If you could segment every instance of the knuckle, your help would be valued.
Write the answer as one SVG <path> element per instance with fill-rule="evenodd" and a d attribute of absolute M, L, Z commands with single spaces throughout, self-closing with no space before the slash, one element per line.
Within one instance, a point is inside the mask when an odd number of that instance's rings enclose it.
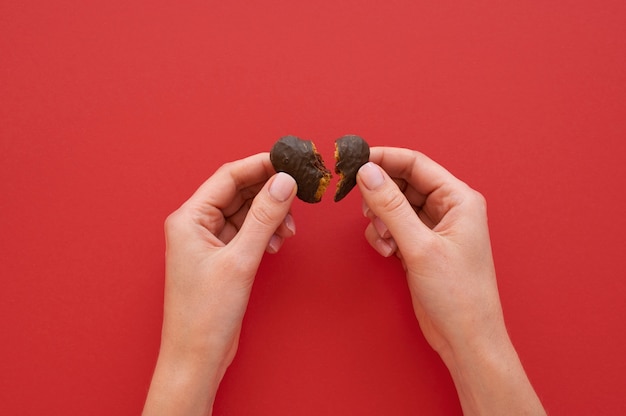
<path fill-rule="evenodd" d="M 387 212 L 396 213 L 400 211 L 404 206 L 406 200 L 405 196 L 401 193 L 394 190 L 388 190 L 384 195 L 382 200 L 379 206 L 382 211 Z"/>
<path fill-rule="evenodd" d="M 214 177 L 225 178 L 229 178 L 233 180 L 238 187 L 239 185 L 237 182 L 237 175 L 234 173 L 237 172 L 238 166 L 238 161 L 231 161 L 223 164 L 217 169 L 213 175 Z"/>
<path fill-rule="evenodd" d="M 164 222 L 164 230 L 166 235 L 170 235 L 180 229 L 183 219 L 184 215 L 182 214 L 180 208 L 167 216 Z"/>
<path fill-rule="evenodd" d="M 234 165 L 235 163 L 234 161 L 230 161 L 225 163 L 224 163 L 218 168 L 216 172 L 219 171 L 230 171 Z"/>
<path fill-rule="evenodd" d="M 475 190 L 472 190 L 471 193 L 470 200 L 473 206 L 477 209 L 483 212 L 487 212 L 487 203 L 486 199 L 483 194 Z"/>
<path fill-rule="evenodd" d="M 249 213 L 256 222 L 264 226 L 270 227 L 275 225 L 275 216 L 273 211 L 270 206 L 266 203 L 260 202 L 262 203 L 253 204 L 249 212 Z"/>
<path fill-rule="evenodd" d="M 181 207 L 167 216 L 164 222 L 164 230 L 166 249 L 168 251 L 174 246 L 178 245 L 185 240 L 188 235 L 187 216 Z"/>

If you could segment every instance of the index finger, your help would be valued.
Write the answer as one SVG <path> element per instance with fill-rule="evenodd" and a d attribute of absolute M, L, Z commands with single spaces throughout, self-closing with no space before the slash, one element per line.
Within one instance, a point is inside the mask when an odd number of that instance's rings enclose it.
<path fill-rule="evenodd" d="M 370 161 L 375 163 L 382 167 L 391 177 L 403 179 L 418 192 L 424 196 L 429 195 L 437 189 L 442 187 L 446 183 L 457 180 L 452 174 L 440 165 L 422 153 L 411 149 L 390 147 L 372 147 L 370 150 Z"/>
<path fill-rule="evenodd" d="M 269 158 L 269 153 L 264 152 L 222 165 L 214 174 L 201 185 L 189 199 L 188 203 L 204 212 L 206 208 L 217 208 L 223 211 L 225 216 L 230 215 L 241 207 L 247 199 L 253 198 L 256 193 L 271 176 L 276 173 Z"/>
<path fill-rule="evenodd" d="M 404 191 L 406 198 L 434 224 L 438 224 L 449 211 L 463 200 L 469 188 L 446 169 L 422 153 L 411 149 L 388 147 L 375 147 L 370 150 L 370 160 L 380 166 L 393 178 L 401 179 L 408 184 Z"/>

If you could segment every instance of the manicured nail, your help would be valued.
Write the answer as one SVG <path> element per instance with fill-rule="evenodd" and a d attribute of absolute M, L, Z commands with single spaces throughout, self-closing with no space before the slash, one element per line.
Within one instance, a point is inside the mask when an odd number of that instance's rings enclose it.
<path fill-rule="evenodd" d="M 274 178 L 272 183 L 269 188 L 269 192 L 272 197 L 281 202 L 286 201 L 291 195 L 293 191 L 295 184 L 295 180 L 289 175 L 283 172 L 279 172 Z"/>
<path fill-rule="evenodd" d="M 375 241 L 376 249 L 383 257 L 389 257 L 392 253 L 393 255 L 394 248 L 385 240 L 381 238 L 380 238 Z"/>
<path fill-rule="evenodd" d="M 376 217 L 372 222 L 375 228 L 379 235 L 383 238 L 388 238 L 392 236 L 389 232 L 388 228 L 384 223 L 379 217 Z"/>
<path fill-rule="evenodd" d="M 371 162 L 368 162 L 361 167 L 358 174 L 361 179 L 366 187 L 370 190 L 374 190 L 380 186 L 384 183 L 384 178 L 380 168 L 376 165 Z"/>
<path fill-rule="evenodd" d="M 369 207 L 365 201 L 363 199 L 362 204 L 362 212 L 364 216 L 369 218 L 371 212 Z"/>
<path fill-rule="evenodd" d="M 275 234 L 270 238 L 270 240 L 268 244 L 268 252 L 272 253 L 273 254 L 278 252 L 282 244 L 283 240 L 282 238 Z"/>
<path fill-rule="evenodd" d="M 291 214 L 288 213 L 285 218 L 284 223 L 286 228 L 294 235 L 295 235 L 296 231 L 296 227 L 295 222 Z"/>

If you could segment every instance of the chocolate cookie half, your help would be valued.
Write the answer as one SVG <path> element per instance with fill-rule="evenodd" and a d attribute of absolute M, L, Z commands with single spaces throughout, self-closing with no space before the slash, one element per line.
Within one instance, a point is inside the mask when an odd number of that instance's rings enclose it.
<path fill-rule="evenodd" d="M 316 203 L 320 201 L 330 182 L 332 176 L 330 171 L 325 166 L 321 156 L 317 151 L 313 142 L 309 140 L 303 140 L 295 136 L 285 136 L 278 140 L 273 146 L 270 152 L 270 159 L 274 167 L 277 172 L 284 172 L 292 176 L 296 181 L 298 188 L 297 193 L 297 197 L 302 200 L 309 203 Z"/>
<path fill-rule="evenodd" d="M 335 171 L 339 176 L 339 180 L 337 184 L 337 189 L 333 201 L 337 202 L 344 198 L 356 185 L 356 176 L 360 167 L 369 161 L 370 152 L 369 145 L 360 136 L 352 135 L 346 135 L 336 140 L 335 145 L 335 158 L 336 160 Z"/>

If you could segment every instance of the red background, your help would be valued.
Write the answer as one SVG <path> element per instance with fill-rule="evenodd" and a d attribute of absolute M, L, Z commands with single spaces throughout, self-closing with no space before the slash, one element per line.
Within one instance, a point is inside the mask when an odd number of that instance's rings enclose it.
<path fill-rule="evenodd" d="M 278 137 L 291 133 L 314 141 L 326 160 L 332 161 L 333 140 L 346 133 L 360 134 L 373 145 L 404 146 L 425 152 L 486 196 L 502 301 L 511 336 L 537 392 L 552 415 L 625 414 L 626 224 L 626 3 L 622 1 L 335 1 L 106 1 L 0 1 L 0 334 L 0 414 L 54 414 L 133 415 L 141 410 L 158 350 L 163 286 L 163 222 L 220 164 L 268 149 Z M 219 391 L 215 408 L 216 415 L 455 415 L 461 411 L 446 368 L 426 344 L 415 321 L 401 267 L 395 259 L 382 259 L 365 243 L 358 190 L 336 205 L 328 194 L 319 205 L 293 204 L 298 231 L 278 255 L 266 256 L 258 274 L 243 331 L 240 350 Z"/>

